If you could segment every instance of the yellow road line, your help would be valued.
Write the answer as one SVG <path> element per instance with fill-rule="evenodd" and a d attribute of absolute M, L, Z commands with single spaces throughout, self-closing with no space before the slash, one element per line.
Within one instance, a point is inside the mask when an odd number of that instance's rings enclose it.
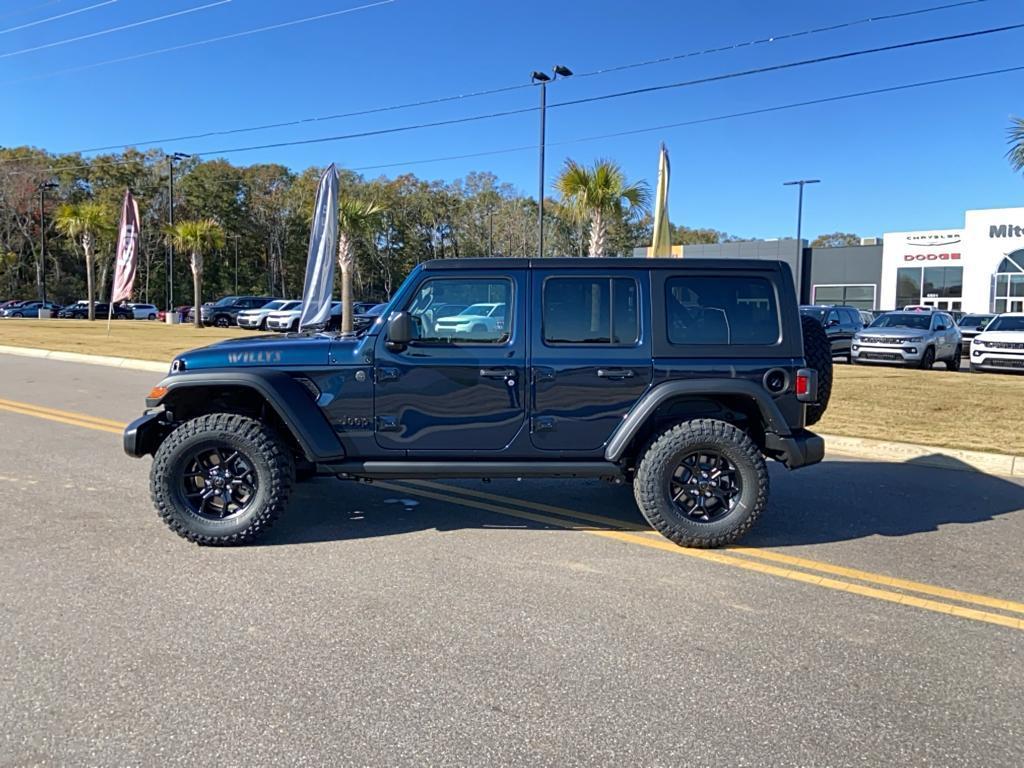
<path fill-rule="evenodd" d="M 0 406 L 1 410 L 44 419 L 56 422 L 119 435 L 123 433 L 123 426 L 116 427 L 103 424 L 65 416 L 58 413 L 20 407 L 2 402 Z"/>
<path fill-rule="evenodd" d="M 1024 603 L 967 592 L 832 564 L 785 554 L 771 550 L 746 547 L 728 547 L 723 550 L 743 555 L 875 584 L 1000 610 L 1024 614 Z M 624 530 L 635 531 L 661 538 L 661 534 L 646 527 L 613 518 L 577 512 L 568 508 L 531 502 L 431 481 L 408 481 L 422 486 L 489 499 L 494 501 L 537 509 L 557 515 L 588 520 Z"/>
<path fill-rule="evenodd" d="M 422 482 L 416 487 L 377 481 L 375 485 L 385 489 L 494 512 L 500 514 L 544 523 L 567 529 L 720 564 L 834 590 L 855 594 L 897 604 L 911 606 L 937 613 L 951 615 L 1024 631 L 1024 620 L 909 595 L 899 592 L 842 581 L 810 573 L 758 562 L 742 557 L 738 557 L 719 550 L 705 550 L 679 547 L 668 540 L 620 530 L 594 529 L 562 518 L 536 514 L 505 506 L 471 500 L 457 495 L 459 488 L 435 483 L 450 492 L 435 492 L 422 487 Z"/>
<path fill-rule="evenodd" d="M 75 412 L 66 411 L 54 408 L 23 402 L 8 400 L 0 398 L 0 407 L 5 407 L 37 412 L 42 415 L 57 416 L 77 421 L 86 422 L 123 430 L 125 423 L 118 421 Z"/>

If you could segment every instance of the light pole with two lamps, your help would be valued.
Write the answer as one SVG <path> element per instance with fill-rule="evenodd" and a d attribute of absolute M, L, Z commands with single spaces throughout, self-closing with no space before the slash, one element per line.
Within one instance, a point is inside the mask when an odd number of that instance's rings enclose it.
<path fill-rule="evenodd" d="M 546 85 L 560 77 L 570 77 L 573 73 L 569 68 L 561 65 L 557 65 L 553 67 L 551 76 L 541 71 L 534 71 L 531 76 L 531 82 L 540 85 L 540 130 L 539 153 L 539 182 L 538 205 L 538 257 L 543 257 L 544 198 L 545 182 L 545 142 L 546 120 Z"/>
<path fill-rule="evenodd" d="M 37 263 L 37 284 L 40 290 L 40 299 L 45 306 L 47 300 L 45 267 L 46 249 L 45 195 L 46 190 L 60 187 L 56 182 L 48 181 L 38 184 L 39 198 L 40 224 L 40 254 Z"/>
<path fill-rule="evenodd" d="M 798 203 L 797 242 L 796 279 L 796 288 L 798 296 L 798 301 L 803 302 L 803 259 L 802 236 L 802 214 L 804 187 L 809 184 L 815 184 L 820 183 L 820 179 L 802 179 L 792 181 L 784 182 L 783 186 L 799 186 Z"/>

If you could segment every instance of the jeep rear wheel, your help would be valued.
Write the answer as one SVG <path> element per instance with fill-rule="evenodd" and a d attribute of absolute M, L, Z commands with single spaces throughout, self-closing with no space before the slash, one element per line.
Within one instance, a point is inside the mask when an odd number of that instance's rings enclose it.
<path fill-rule="evenodd" d="M 294 479 L 294 461 L 290 450 L 268 426 L 252 419 L 234 414 L 217 413 L 201 416 L 184 423 L 168 435 L 155 454 L 151 472 L 151 493 L 159 515 L 170 528 L 184 538 L 202 545 L 228 545 L 248 543 L 268 529 L 286 505 Z"/>
<path fill-rule="evenodd" d="M 830 399 L 833 375 L 833 365 L 831 344 L 825 331 L 819 322 L 812 317 L 801 316 L 805 364 L 817 371 L 818 377 L 818 402 L 806 405 L 806 426 L 816 424 L 825 413 Z M 853 362 L 852 353 L 849 361 Z"/>
<path fill-rule="evenodd" d="M 678 424 L 659 435 L 646 448 L 638 466 L 634 482 L 634 495 L 641 512 L 650 524 L 667 538 L 682 546 L 705 548 L 722 546 L 737 541 L 750 529 L 767 504 L 769 481 L 765 460 L 757 446 L 746 433 L 729 423 L 710 419 L 697 419 Z"/>

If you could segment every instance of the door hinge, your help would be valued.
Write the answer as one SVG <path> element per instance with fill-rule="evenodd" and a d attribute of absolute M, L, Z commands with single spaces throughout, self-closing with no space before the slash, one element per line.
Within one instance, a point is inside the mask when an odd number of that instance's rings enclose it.
<path fill-rule="evenodd" d="M 384 415 L 376 417 L 377 432 L 389 432 L 400 431 L 400 426 L 397 417 Z"/>
<path fill-rule="evenodd" d="M 533 419 L 533 432 L 538 432 L 551 431 L 555 429 L 555 418 L 550 416 L 543 416 L 541 417 L 537 417 Z"/>
<path fill-rule="evenodd" d="M 376 381 L 381 382 L 398 380 L 400 374 L 398 368 L 384 367 L 375 368 L 376 376 Z"/>
<path fill-rule="evenodd" d="M 554 381 L 556 377 L 555 371 L 553 368 L 543 367 L 533 367 L 532 370 L 533 381 L 536 383 Z"/>

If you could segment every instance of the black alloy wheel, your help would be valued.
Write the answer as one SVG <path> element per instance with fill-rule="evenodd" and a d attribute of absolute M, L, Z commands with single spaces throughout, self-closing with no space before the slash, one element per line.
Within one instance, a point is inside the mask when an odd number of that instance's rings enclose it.
<path fill-rule="evenodd" d="M 223 520 L 242 515 L 248 511 L 259 488 L 259 481 L 252 461 L 243 453 L 226 446 L 216 445 L 212 447 L 202 447 L 194 451 L 186 463 L 181 490 L 185 503 L 193 514 L 208 520 Z"/>
<path fill-rule="evenodd" d="M 231 324 L 230 318 L 226 316 L 218 316 L 215 320 L 216 327 L 223 328 L 228 328 Z"/>
<path fill-rule="evenodd" d="M 733 511 L 741 498 L 743 486 L 741 477 L 733 463 L 724 455 L 716 451 L 700 450 L 684 456 L 671 476 L 669 493 L 676 508 L 690 519 L 700 522 L 712 522 L 721 518 Z"/>

